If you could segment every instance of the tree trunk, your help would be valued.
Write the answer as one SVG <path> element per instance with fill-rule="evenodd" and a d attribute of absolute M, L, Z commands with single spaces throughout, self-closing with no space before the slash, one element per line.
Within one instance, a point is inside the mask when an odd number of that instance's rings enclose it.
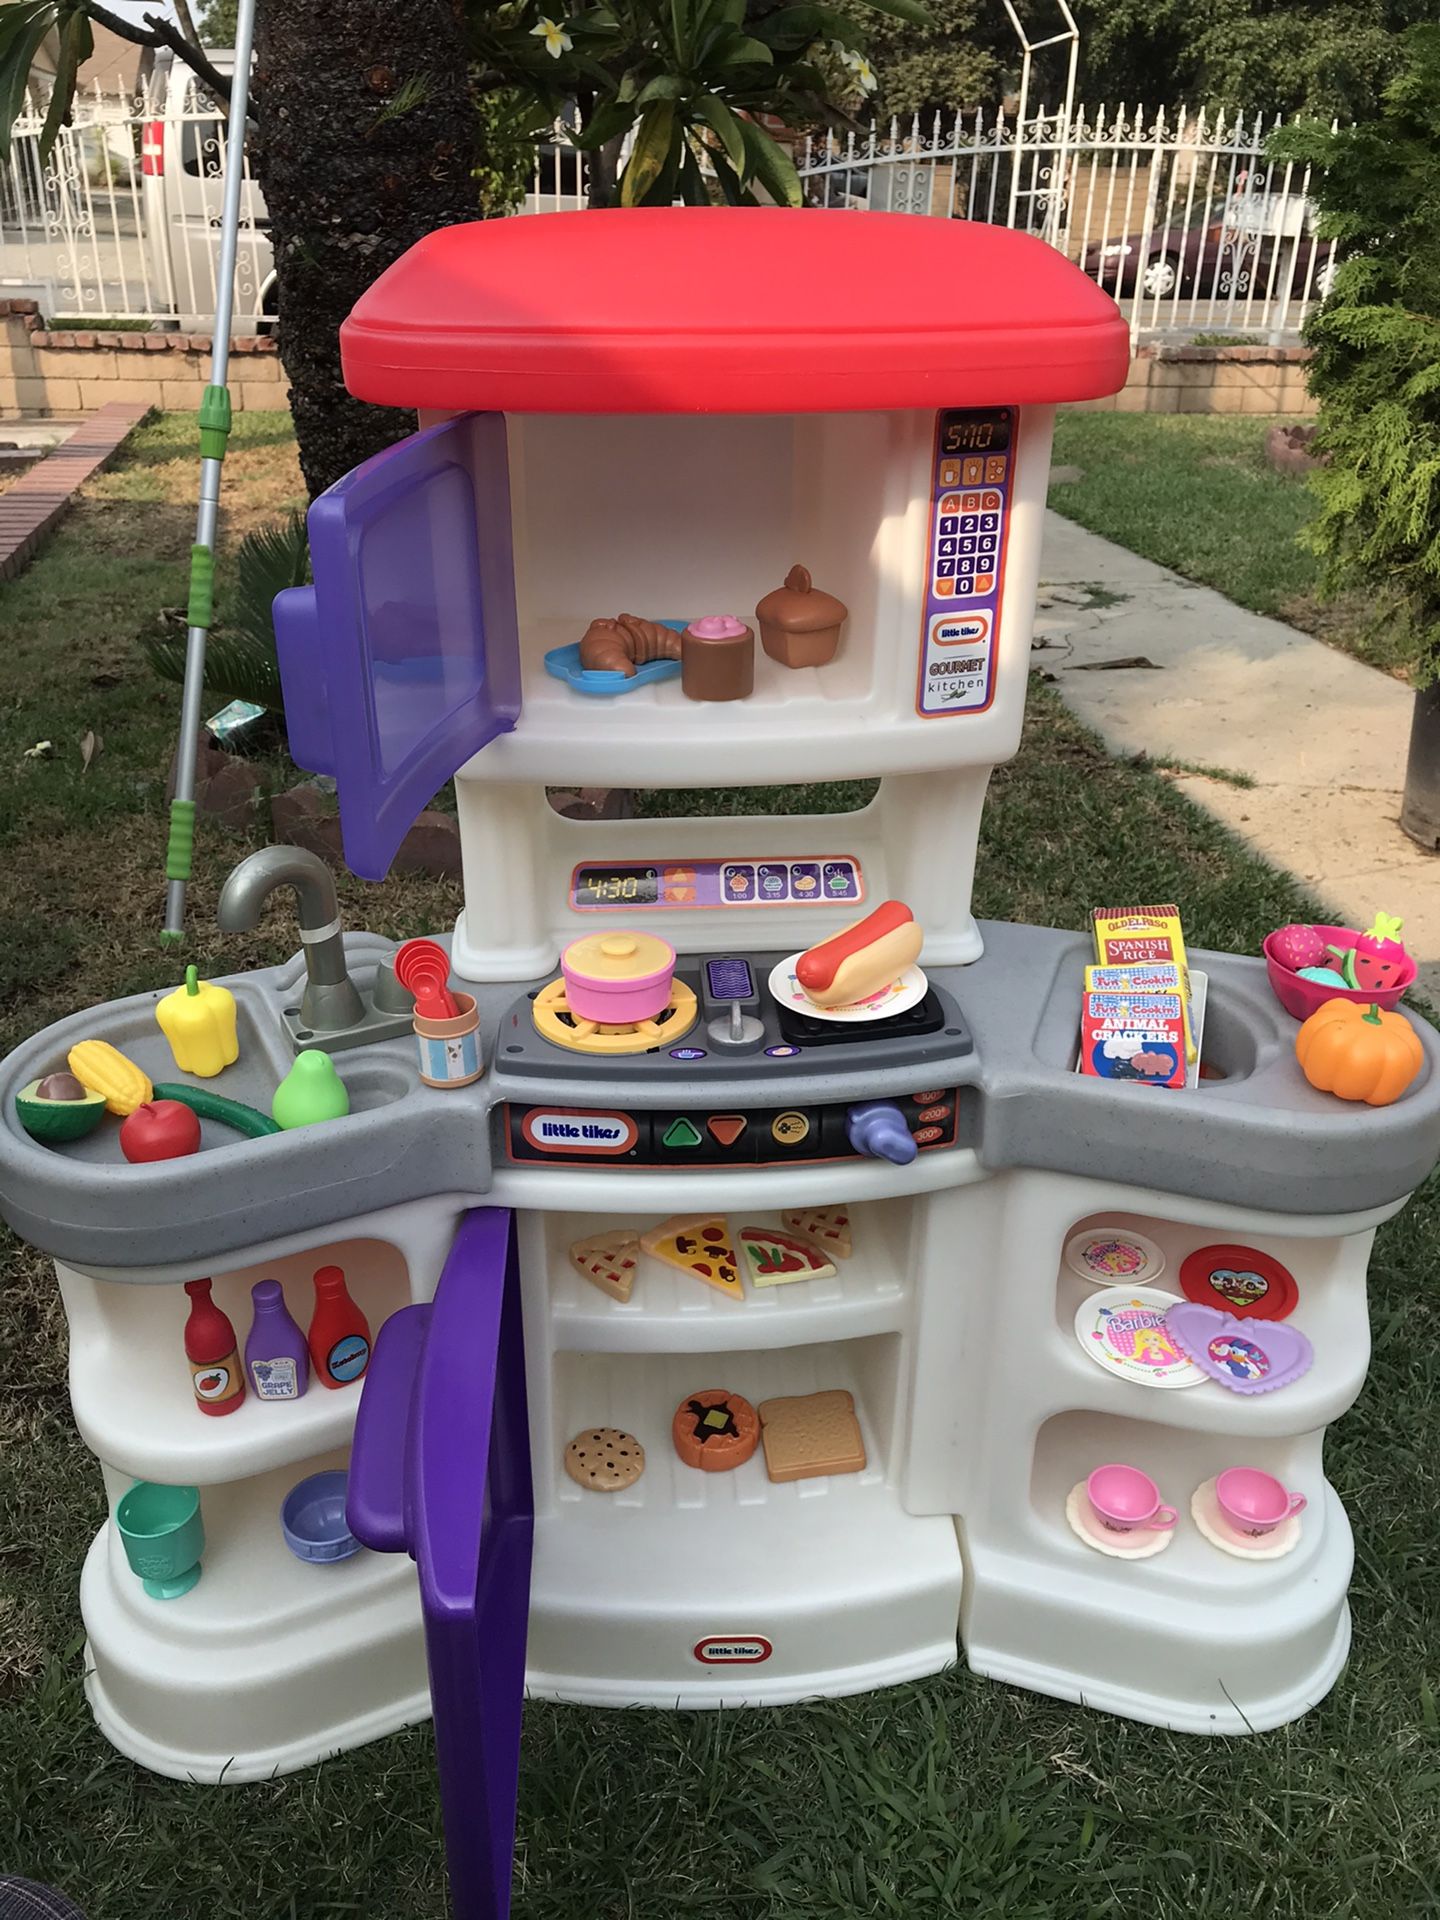
<path fill-rule="evenodd" d="M 463 14 L 458 0 L 260 0 L 256 36 L 256 174 L 269 213 L 277 274 L 278 343 L 288 377 L 303 474 L 313 496 L 361 461 L 414 430 L 413 414 L 360 402 L 347 395 L 341 374 L 337 331 L 356 300 L 381 272 L 420 237 L 440 227 L 479 217 L 472 171 L 478 156 L 479 127 L 469 87 Z"/>
<path fill-rule="evenodd" d="M 1440 850 L 1440 682 L 1416 691 L 1400 824 L 1410 837 L 1430 851 Z"/>

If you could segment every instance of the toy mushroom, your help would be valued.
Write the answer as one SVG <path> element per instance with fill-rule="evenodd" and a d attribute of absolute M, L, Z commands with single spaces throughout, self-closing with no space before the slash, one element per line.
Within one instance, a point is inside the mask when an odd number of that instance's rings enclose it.
<path fill-rule="evenodd" d="M 784 666 L 793 668 L 823 666 L 834 657 L 848 609 L 835 595 L 814 588 L 811 575 L 805 567 L 797 564 L 790 569 L 783 586 L 765 595 L 755 608 L 764 652 Z"/>

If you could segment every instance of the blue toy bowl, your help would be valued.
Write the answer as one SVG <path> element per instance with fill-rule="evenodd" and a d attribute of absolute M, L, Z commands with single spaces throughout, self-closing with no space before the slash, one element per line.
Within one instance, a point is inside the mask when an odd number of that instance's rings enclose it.
<path fill-rule="evenodd" d="M 287 1546 L 296 1557 L 310 1564 L 327 1564 L 347 1559 L 360 1550 L 360 1543 L 349 1530 L 345 1513 L 347 1472 L 339 1469 L 318 1473 L 296 1484 L 286 1495 L 281 1506 L 281 1527 Z"/>

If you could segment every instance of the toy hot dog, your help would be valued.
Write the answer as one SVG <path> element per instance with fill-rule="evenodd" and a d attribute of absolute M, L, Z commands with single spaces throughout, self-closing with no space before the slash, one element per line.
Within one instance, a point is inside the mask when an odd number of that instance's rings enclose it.
<path fill-rule="evenodd" d="M 799 983 L 816 1006 L 829 1007 L 852 1004 L 883 989 L 919 958 L 923 939 L 922 931 L 903 902 L 891 900 L 798 957 L 795 972 Z"/>

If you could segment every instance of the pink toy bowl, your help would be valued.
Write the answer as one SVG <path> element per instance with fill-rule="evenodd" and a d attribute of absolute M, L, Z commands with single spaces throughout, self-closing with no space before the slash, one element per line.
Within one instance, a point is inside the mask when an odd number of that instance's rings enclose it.
<path fill-rule="evenodd" d="M 1307 1505 L 1304 1494 L 1289 1491 L 1278 1478 L 1261 1470 L 1247 1467 L 1230 1468 L 1218 1475 L 1215 1484 L 1216 1497 L 1222 1516 L 1237 1531 L 1253 1538 L 1264 1538 Z"/>
<path fill-rule="evenodd" d="M 1304 979 L 1275 959 L 1270 948 L 1274 933 L 1266 937 L 1262 948 L 1272 989 L 1285 1011 L 1298 1020 L 1306 1020 L 1329 1000 L 1338 998 L 1367 1006 L 1373 1004 L 1392 1011 L 1415 980 L 1417 969 L 1413 958 L 1407 958 L 1397 983 L 1382 990 L 1350 989 Z M 1360 936 L 1354 928 L 1317 924 L 1313 930 L 1328 944 L 1344 949 L 1353 947 Z"/>
<path fill-rule="evenodd" d="M 1177 1519 L 1176 1509 L 1161 1505 L 1158 1486 L 1150 1477 L 1132 1466 L 1117 1463 L 1104 1465 L 1091 1472 L 1086 1482 L 1087 1495 L 1097 1518 L 1108 1531 L 1123 1534 L 1144 1531 L 1163 1531 L 1175 1527 Z"/>
<path fill-rule="evenodd" d="M 570 943 L 561 953 L 561 966 L 566 988 L 566 1003 L 570 1014 L 602 1024 L 624 1026 L 651 1019 L 669 1003 L 676 955 L 671 944 L 649 933 L 618 931 L 586 935 Z"/>

